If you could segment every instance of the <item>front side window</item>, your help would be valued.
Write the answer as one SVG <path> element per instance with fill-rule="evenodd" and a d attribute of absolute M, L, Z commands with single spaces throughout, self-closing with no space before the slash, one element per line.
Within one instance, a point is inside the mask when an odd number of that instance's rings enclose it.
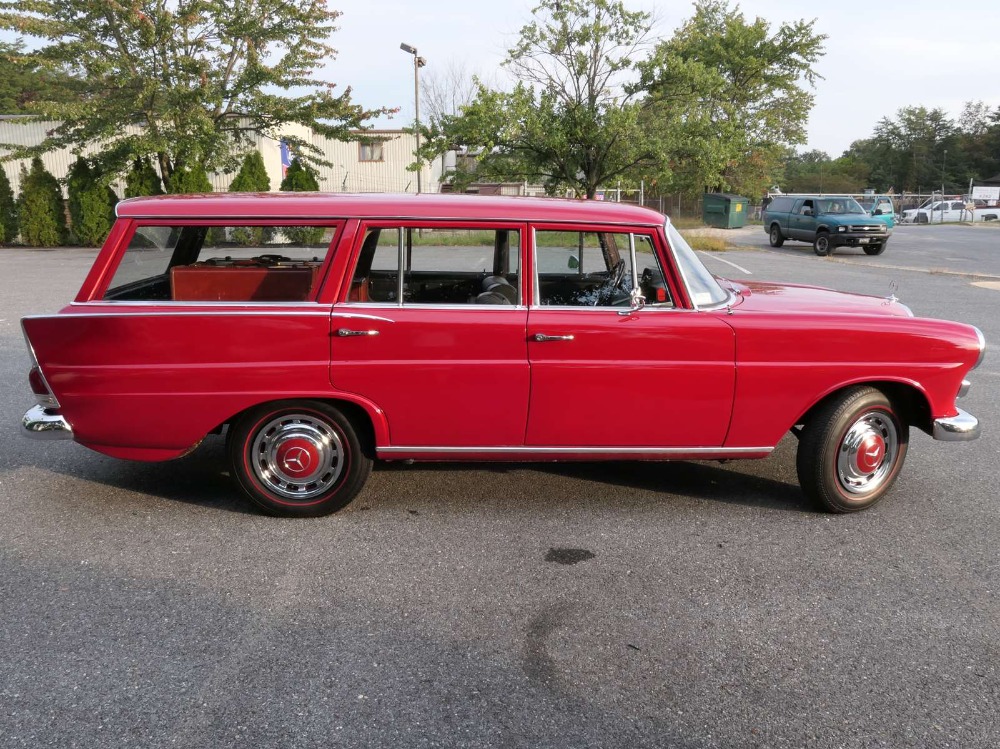
<path fill-rule="evenodd" d="M 538 304 L 545 306 L 590 307 L 618 307 L 631 305 L 634 289 L 649 303 L 672 307 L 672 302 L 651 236 L 621 232 L 573 232 L 540 230 L 535 233 L 535 252 L 538 282 Z"/>
<path fill-rule="evenodd" d="M 520 280 L 520 231 L 512 228 L 416 228 L 397 226 L 370 228 L 366 231 L 348 294 L 348 301 L 365 303 L 419 305 L 517 305 L 521 303 Z"/>
<path fill-rule="evenodd" d="M 317 290 L 319 273 L 335 234 L 335 227 L 292 225 L 255 226 L 235 224 L 221 226 L 189 225 L 138 225 L 103 298 L 110 301 L 201 302 L 297 302 L 310 300 Z"/>

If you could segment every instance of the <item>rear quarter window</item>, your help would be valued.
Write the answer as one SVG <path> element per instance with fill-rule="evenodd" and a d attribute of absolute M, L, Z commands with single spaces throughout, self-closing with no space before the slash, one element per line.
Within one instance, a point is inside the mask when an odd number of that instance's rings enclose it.
<path fill-rule="evenodd" d="M 794 199 L 789 197 L 775 197 L 772 201 L 767 210 L 770 212 L 790 212 L 794 203 Z"/>

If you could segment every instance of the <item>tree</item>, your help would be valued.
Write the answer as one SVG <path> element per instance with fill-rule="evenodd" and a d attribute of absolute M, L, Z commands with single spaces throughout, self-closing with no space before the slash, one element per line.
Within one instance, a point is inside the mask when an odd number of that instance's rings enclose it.
<path fill-rule="evenodd" d="M 259 151 L 254 150 L 246 155 L 239 171 L 229 187 L 229 192 L 270 192 L 270 182 L 263 159 Z M 265 227 L 237 227 L 229 230 L 229 240 L 237 244 L 245 246 L 256 246 L 266 241 L 270 242 L 273 237 L 273 233 Z"/>
<path fill-rule="evenodd" d="M 389 110 L 368 111 L 351 102 L 350 89 L 335 95 L 335 86 L 318 79 L 315 71 L 336 53 L 326 42 L 340 13 L 328 10 L 322 0 L 246 0 L 236 3 L 219 0 L 139 0 L 127 3 L 80 0 L 5 0 L 0 6 L 0 28 L 27 35 L 37 48 L 23 54 L 24 63 L 48 69 L 70 68 L 87 86 L 80 96 L 68 101 L 53 96 L 36 102 L 33 109 L 40 117 L 60 123 L 39 146 L 16 148 L 10 157 L 21 158 L 63 147 L 95 148 L 94 159 L 104 173 L 121 174 L 138 158 L 154 156 L 164 181 L 169 183 L 175 170 L 198 163 L 214 171 L 234 168 L 256 134 L 287 139 L 307 157 L 319 160 L 320 150 L 309 141 L 280 134 L 285 123 L 298 123 L 330 138 L 353 139 L 352 130 L 363 127 L 371 117 Z"/>
<path fill-rule="evenodd" d="M 52 100 L 67 102 L 74 101 L 83 87 L 81 81 L 72 77 L 63 67 L 46 65 L 36 59 L 25 56 L 24 45 L 0 42 L 0 114 L 27 114 L 33 112 L 36 102 Z"/>
<path fill-rule="evenodd" d="M 65 243 L 66 235 L 66 221 L 62 193 L 58 182 L 55 177 L 46 170 L 40 158 L 36 157 L 32 159 L 30 172 L 22 167 L 21 180 L 21 193 L 18 199 L 18 214 L 20 218 L 20 231 L 23 242 L 30 246 L 40 247 L 61 245 Z"/>
<path fill-rule="evenodd" d="M 280 185 L 280 191 L 297 192 L 314 192 L 319 190 L 319 186 L 315 176 L 309 167 L 301 162 L 299 158 L 295 156 L 292 160 Z M 325 230 L 321 227 L 292 227 L 281 230 L 291 243 L 299 245 L 311 245 L 321 241 Z"/>
<path fill-rule="evenodd" d="M 162 181 L 147 157 L 141 157 L 135 159 L 126 176 L 125 198 L 163 194 Z"/>
<path fill-rule="evenodd" d="M 432 137 L 422 156 L 428 157 L 457 145 L 475 155 L 478 178 L 542 182 L 551 193 L 566 187 L 581 196 L 593 198 L 599 186 L 621 176 L 640 165 L 656 164 L 658 154 L 653 143 L 639 127 L 639 105 L 634 100 L 637 94 L 624 90 L 627 76 L 649 32 L 649 15 L 626 10 L 623 3 L 615 0 L 540 0 L 532 21 L 521 29 L 520 37 L 503 63 L 518 81 L 511 92 L 494 90 L 477 81 L 475 97 L 457 116 L 444 116 L 439 131 L 427 133 Z"/>
<path fill-rule="evenodd" d="M 758 194 L 772 183 L 786 147 L 805 142 L 805 128 L 814 97 L 801 84 L 813 85 L 819 77 L 813 66 L 822 55 L 825 35 L 814 33 L 814 22 L 799 21 L 779 26 L 775 31 L 761 17 L 750 22 L 726 0 L 697 0 L 694 15 L 670 39 L 659 44 L 650 59 L 641 64 L 641 88 L 647 90 L 651 101 L 644 112 L 644 126 L 661 137 L 671 157 L 663 181 L 675 190 L 693 192 L 734 188 L 749 194 Z"/>
<path fill-rule="evenodd" d="M 111 188 L 103 182 L 99 173 L 93 170 L 85 159 L 78 157 L 67 178 L 68 205 L 70 214 L 72 232 L 77 242 L 85 246 L 98 246 L 104 241 L 115 219 L 114 207 L 117 202 L 117 196 Z"/>
<path fill-rule="evenodd" d="M 201 162 L 195 161 L 193 165 L 189 167 L 185 166 L 176 168 L 173 172 L 167 184 L 168 192 L 172 194 L 190 194 L 209 193 L 213 191 L 212 185 L 208 178 L 205 168 Z"/>
<path fill-rule="evenodd" d="M 11 186 L 5 170 L 0 165 L 0 244 L 10 244 L 18 237 L 18 223 L 17 206 Z"/>

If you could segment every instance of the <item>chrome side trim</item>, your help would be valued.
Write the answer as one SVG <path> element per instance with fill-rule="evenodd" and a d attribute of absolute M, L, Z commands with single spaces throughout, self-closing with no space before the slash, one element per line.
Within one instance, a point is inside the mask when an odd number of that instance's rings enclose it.
<path fill-rule="evenodd" d="M 39 405 L 33 407 L 26 412 L 22 420 L 22 434 L 29 438 L 39 440 L 54 440 L 73 439 L 72 427 L 61 414 L 53 413 Z"/>
<path fill-rule="evenodd" d="M 971 387 L 971 382 L 967 380 L 963 380 L 959 389 L 958 394 L 958 398 L 964 397 L 967 395 Z"/>
<path fill-rule="evenodd" d="M 317 317 L 328 318 L 332 315 L 328 308 L 321 311 L 265 310 L 235 310 L 219 309 L 196 311 L 176 311 L 164 310 L 142 313 L 110 311 L 75 313 L 62 316 L 63 319 L 114 317 L 146 318 L 151 317 L 188 317 L 209 315 L 218 316 L 263 316 L 286 317 Z"/>
<path fill-rule="evenodd" d="M 472 447 L 390 446 L 377 448 L 378 455 L 386 455 L 406 453 L 445 454 L 503 454 L 520 455 L 543 454 L 599 454 L 634 455 L 682 455 L 699 454 L 723 457 L 736 457 L 743 455 L 773 452 L 774 447 L 749 447 L 735 448 L 713 447 L 573 447 L 522 447 L 518 446 L 502 447 Z"/>
<path fill-rule="evenodd" d="M 932 435 L 934 439 L 944 441 L 967 441 L 977 439 L 981 431 L 978 419 L 960 408 L 956 416 L 936 419 L 933 424 Z"/>
<path fill-rule="evenodd" d="M 290 307 L 296 308 L 329 309 L 331 305 L 312 301 L 259 301 L 185 301 L 163 300 L 146 301 L 102 299 L 85 302 L 70 302 L 70 307 L 91 307 L 99 305 L 111 305 L 125 307 L 135 307 L 142 308 L 159 306 L 182 307 L 208 307 L 212 309 L 242 308 L 255 308 L 268 309 Z"/>

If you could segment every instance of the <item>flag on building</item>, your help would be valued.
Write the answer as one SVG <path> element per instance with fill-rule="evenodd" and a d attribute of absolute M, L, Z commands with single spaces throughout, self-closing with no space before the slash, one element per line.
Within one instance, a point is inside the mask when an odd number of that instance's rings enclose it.
<path fill-rule="evenodd" d="M 291 164 L 291 161 L 293 157 L 292 151 L 288 143 L 283 138 L 280 142 L 281 165 L 282 179 L 287 175 L 287 171 Z"/>

